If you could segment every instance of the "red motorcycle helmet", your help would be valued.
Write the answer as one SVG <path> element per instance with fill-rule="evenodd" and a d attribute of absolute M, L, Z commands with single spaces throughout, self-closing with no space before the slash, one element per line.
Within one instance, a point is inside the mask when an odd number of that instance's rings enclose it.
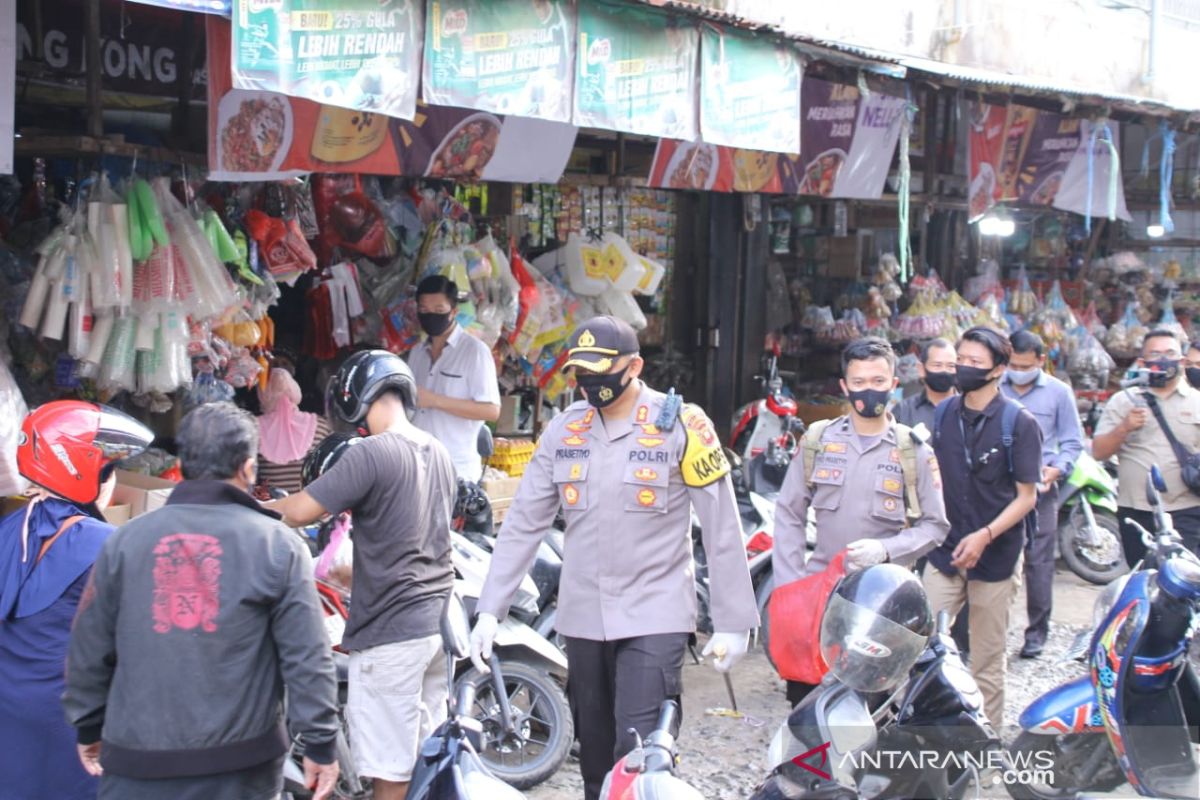
<path fill-rule="evenodd" d="M 95 502 L 111 464 L 142 452 L 153 442 L 154 435 L 148 428 L 127 415 L 107 406 L 76 400 L 61 400 L 44 404 L 26 416 L 18 439 L 17 464 L 20 474 L 33 483 L 74 503 L 85 505 Z"/>

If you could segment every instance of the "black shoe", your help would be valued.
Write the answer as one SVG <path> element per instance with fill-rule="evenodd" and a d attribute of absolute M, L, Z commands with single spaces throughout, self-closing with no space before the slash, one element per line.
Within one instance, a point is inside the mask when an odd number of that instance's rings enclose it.
<path fill-rule="evenodd" d="M 1025 659 L 1034 659 L 1038 658 L 1042 655 L 1044 647 L 1042 644 L 1032 643 L 1026 642 L 1020 652 L 1020 658 Z"/>

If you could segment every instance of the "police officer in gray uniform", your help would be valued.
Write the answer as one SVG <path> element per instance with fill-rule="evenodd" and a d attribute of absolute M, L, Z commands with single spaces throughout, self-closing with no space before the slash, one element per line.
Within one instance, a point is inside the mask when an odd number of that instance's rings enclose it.
<path fill-rule="evenodd" d="M 791 463 L 777 502 L 773 564 L 776 587 L 822 571 L 839 551 L 847 548 L 846 568 L 852 571 L 888 561 L 909 565 L 941 543 L 949 532 L 938 463 L 931 447 L 915 431 L 892 420 L 886 410 L 890 395 L 897 385 L 894 350 L 887 341 L 871 336 L 849 344 L 842 353 L 842 388 L 850 402 L 850 414 L 828 422 L 813 423 L 804 436 L 800 456 Z M 816 548 L 806 564 L 806 520 L 810 505 L 816 512 Z M 812 689 L 811 685 L 788 681 L 788 699 L 794 706 Z"/>
<path fill-rule="evenodd" d="M 581 767 L 587 799 L 597 798 L 607 771 L 635 745 L 629 727 L 645 737 L 653 729 L 661 702 L 681 695 L 684 652 L 695 625 L 697 608 L 692 559 L 690 511 L 693 505 L 700 520 L 712 587 L 712 618 L 716 632 L 705 648 L 716 669 L 727 672 L 746 652 L 749 631 L 759 623 L 728 466 L 711 422 L 700 409 L 651 389 L 638 379 L 643 366 L 636 335 L 629 325 L 612 317 L 596 317 L 578 326 L 565 366 L 572 369 L 587 400 L 574 403 L 546 427 L 499 534 L 488 575 L 477 606 L 479 617 L 471 637 L 472 658 L 481 670 L 490 655 L 496 629 L 558 508 L 562 506 L 567 523 L 557 625 L 565 639 L 570 668 L 568 690 L 581 746 Z"/>

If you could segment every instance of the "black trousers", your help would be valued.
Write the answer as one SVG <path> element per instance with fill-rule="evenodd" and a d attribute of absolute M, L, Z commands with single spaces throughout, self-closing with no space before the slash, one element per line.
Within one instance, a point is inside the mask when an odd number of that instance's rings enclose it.
<path fill-rule="evenodd" d="M 1057 522 L 1059 489 L 1056 484 L 1046 492 L 1039 494 L 1036 509 L 1038 530 L 1026 544 L 1024 568 L 1028 623 L 1024 636 L 1026 644 L 1039 647 L 1044 646 L 1048 635 L 1052 606 L 1055 571 L 1055 545 L 1057 537 Z"/>
<path fill-rule="evenodd" d="M 1128 516 L 1154 534 L 1155 528 L 1154 516 L 1152 512 L 1139 510 L 1128 507 L 1119 507 L 1118 512 L 1120 531 L 1124 553 L 1127 562 L 1131 568 L 1146 555 L 1146 549 L 1139 530 L 1125 521 Z M 1186 546 L 1194 553 L 1200 556 L 1200 506 L 1197 507 L 1170 512 L 1176 530 L 1182 537 Z"/>
<path fill-rule="evenodd" d="M 794 708 L 809 694 L 818 687 L 816 685 L 795 681 L 786 681 L 786 695 L 789 705 Z"/>
<path fill-rule="evenodd" d="M 637 740 L 627 731 L 633 727 L 643 738 L 654 730 L 661 704 L 667 699 L 679 700 L 682 693 L 682 669 L 689 633 L 652 635 L 606 642 L 566 637 L 566 647 L 569 663 L 568 694 L 580 747 L 581 770 L 587 800 L 598 800 L 605 777 L 613 765 L 634 748 Z"/>

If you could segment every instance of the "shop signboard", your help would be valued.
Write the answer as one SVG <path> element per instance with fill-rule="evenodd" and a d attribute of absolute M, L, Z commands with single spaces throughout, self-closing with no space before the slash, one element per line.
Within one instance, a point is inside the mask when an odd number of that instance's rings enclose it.
<path fill-rule="evenodd" d="M 701 32 L 701 70 L 700 131 L 705 142 L 737 148 L 782 153 L 800 153 L 800 95 L 802 64 L 793 48 L 704 25 Z"/>
<path fill-rule="evenodd" d="M 427 0 L 422 96 L 426 103 L 566 122 L 571 119 L 576 15 L 574 5 L 567 0 Z"/>
<path fill-rule="evenodd" d="M 186 81 L 192 100 L 202 101 L 205 96 L 205 74 L 202 58 L 197 58 L 194 66 L 182 63 L 184 37 L 199 38 L 186 27 L 191 16 L 147 5 L 127 5 L 115 0 L 101 0 L 101 44 L 102 85 L 106 93 L 178 99 L 180 78 Z M 41 67 L 39 76 L 57 84 L 80 87 L 86 67 L 84 21 L 86 4 L 81 0 L 45 0 L 41 7 L 41 19 L 36 14 L 36 3 L 19 3 L 16 21 L 16 56 L 6 63 L 35 62 Z M 2 33 L 11 34 L 15 29 L 5 26 Z M 106 100 L 115 104 L 116 98 L 109 95 Z M 198 31 L 200 18 L 194 18 Z"/>
<path fill-rule="evenodd" d="M 233 40 L 231 64 L 234 86 L 242 90 L 278 92 L 343 108 L 405 119 L 414 118 L 421 59 L 423 0 L 235 0 L 232 10 Z"/>
<path fill-rule="evenodd" d="M 695 88 L 698 68 L 699 32 L 690 20 L 632 7 L 620 7 L 598 2 L 580 3 L 573 120 L 577 126 L 608 129 L 658 137 L 694 140 L 697 132 Z"/>
<path fill-rule="evenodd" d="M 1030 129 L 1030 135 L 1016 180 L 1014 195 L 1021 204 L 1048 206 L 1052 204 L 1058 193 L 1067 169 L 1079 148 L 1080 140 L 1081 120 L 1039 110 Z"/>
<path fill-rule="evenodd" d="M 652 167 L 648 185 L 658 188 L 797 194 L 870 199 L 881 197 L 900 135 L 900 116 L 904 108 L 905 99 L 874 93 L 864 99 L 855 88 L 806 77 L 802 93 L 801 156 L 724 147 L 704 142 L 660 141 Z"/>
<path fill-rule="evenodd" d="M 465 181 L 496 180 L 553 183 L 560 179 L 570 155 L 578 129 L 566 123 L 499 115 L 467 109 L 418 104 L 411 121 L 319 103 L 278 93 L 234 88 L 228 67 L 231 44 L 230 22 L 210 16 L 207 27 L 209 64 L 213 66 L 209 78 L 209 177 L 214 180 L 271 180 L 313 172 L 422 176 Z"/>

